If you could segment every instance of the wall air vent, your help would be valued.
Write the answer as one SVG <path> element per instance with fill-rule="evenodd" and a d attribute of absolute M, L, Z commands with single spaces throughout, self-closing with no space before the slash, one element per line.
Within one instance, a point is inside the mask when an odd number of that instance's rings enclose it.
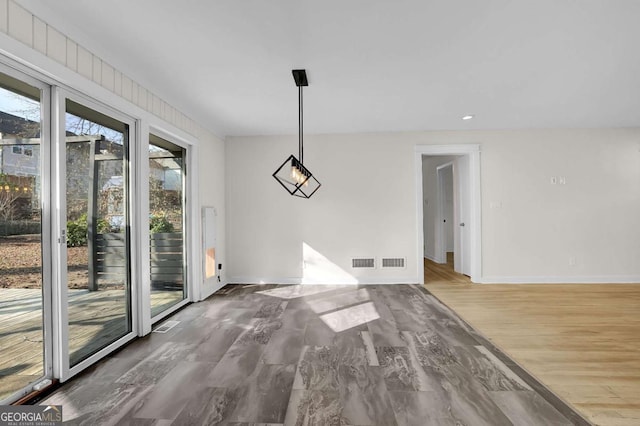
<path fill-rule="evenodd" d="M 353 258 L 352 261 L 352 268 L 368 268 L 370 269 L 375 268 L 375 259 L 373 258 Z"/>
<path fill-rule="evenodd" d="M 405 268 L 406 263 L 405 258 L 382 258 L 382 268 Z"/>

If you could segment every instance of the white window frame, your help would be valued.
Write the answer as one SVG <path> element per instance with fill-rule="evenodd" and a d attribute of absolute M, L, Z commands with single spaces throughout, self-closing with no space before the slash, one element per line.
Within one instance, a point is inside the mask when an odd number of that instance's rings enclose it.
<path fill-rule="evenodd" d="M 40 153 L 41 201 L 41 232 L 42 282 L 43 354 L 43 376 L 30 383 L 6 399 L 0 401 L 0 405 L 10 404 L 33 391 L 33 386 L 41 380 L 53 378 L 53 330 L 52 317 L 53 313 L 52 304 L 52 292 L 53 282 L 52 271 L 51 196 L 51 160 L 52 147 L 51 138 L 51 86 L 23 71 L 12 67 L 0 60 L 0 72 L 13 78 L 40 89 L 41 121 Z"/>
<path fill-rule="evenodd" d="M 150 332 L 153 325 L 190 303 L 200 300 L 200 290 L 197 284 L 200 277 L 196 261 L 199 252 L 197 249 L 199 242 L 197 227 L 201 218 L 197 215 L 196 201 L 197 192 L 194 187 L 194 166 L 197 162 L 193 161 L 196 148 L 195 140 L 178 135 L 170 131 L 159 121 L 151 120 L 154 122 L 142 126 L 143 132 L 140 145 L 141 158 L 146 158 L 140 171 L 145 177 L 149 176 L 149 163 L 148 159 L 149 143 L 149 134 L 153 134 L 185 149 L 184 167 L 186 171 L 183 184 L 185 203 L 184 241 L 183 245 L 186 270 L 185 274 L 187 297 L 181 301 L 151 318 L 150 298 L 141 298 L 143 304 L 149 306 L 141 306 L 142 317 L 141 327 L 145 332 Z M 142 290 L 150 295 L 150 291 L 149 238 L 149 204 L 145 203 L 144 209 L 140 209 L 142 234 L 141 239 L 140 253 L 143 257 L 141 271 L 145 276 L 141 278 Z M 150 195 L 148 178 L 140 180 L 141 197 L 148 201 Z"/>

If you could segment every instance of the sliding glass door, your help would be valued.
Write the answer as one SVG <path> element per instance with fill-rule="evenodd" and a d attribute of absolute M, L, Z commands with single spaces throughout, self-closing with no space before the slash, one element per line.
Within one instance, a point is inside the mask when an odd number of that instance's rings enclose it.
<path fill-rule="evenodd" d="M 151 133 L 149 139 L 149 172 L 150 244 L 151 295 L 151 317 L 155 317 L 186 298 L 185 259 L 185 198 L 184 194 L 185 170 L 185 149 Z"/>
<path fill-rule="evenodd" d="M 186 149 L 170 138 L 149 134 L 149 142 L 136 140 L 137 131 L 148 128 L 146 124 L 69 88 L 61 87 L 49 78 L 18 64 L 0 62 L 0 404 L 10 403 L 51 383 L 47 378 L 65 381 L 132 339 L 149 331 L 152 324 L 188 302 L 186 216 Z"/>
<path fill-rule="evenodd" d="M 68 368 L 71 368 L 132 332 L 132 308 L 130 238 L 130 132 L 132 124 L 95 105 L 88 106 L 84 101 L 77 101 L 67 98 L 64 105 L 66 113 L 64 119 L 65 143 L 60 148 L 64 150 L 65 168 L 62 199 L 65 207 L 66 235 L 65 270 L 67 313 L 67 334 Z"/>
<path fill-rule="evenodd" d="M 48 308 L 44 296 L 50 294 L 51 283 L 48 265 L 51 259 L 48 244 L 47 232 L 43 232 L 43 204 L 46 193 L 43 189 L 43 160 L 48 152 L 43 144 L 44 117 L 43 108 L 48 97 L 48 88 L 23 76 L 20 80 L 0 72 L 0 402 L 6 402 L 30 391 L 30 386 L 50 372 L 50 360 Z"/>

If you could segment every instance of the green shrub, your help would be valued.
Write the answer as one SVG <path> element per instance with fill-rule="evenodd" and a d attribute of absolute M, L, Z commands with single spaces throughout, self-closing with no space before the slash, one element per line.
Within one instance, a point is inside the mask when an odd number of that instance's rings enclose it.
<path fill-rule="evenodd" d="M 88 226 L 87 215 L 83 213 L 76 221 L 67 221 L 67 247 L 73 247 L 86 246 L 88 238 Z M 98 234 L 102 234 L 110 232 L 110 227 L 108 222 L 103 219 L 98 219 L 97 224 L 97 230 Z"/>
<path fill-rule="evenodd" d="M 150 215 L 150 230 L 151 234 L 160 233 L 166 233 L 173 232 L 174 228 L 173 226 L 164 215 L 158 216 Z"/>
<path fill-rule="evenodd" d="M 97 233 L 100 234 L 105 234 L 111 232 L 121 232 L 118 230 L 112 230 L 108 221 L 104 219 L 98 219 L 97 226 Z"/>
<path fill-rule="evenodd" d="M 86 246 L 88 238 L 88 228 L 87 215 L 83 214 L 76 221 L 67 221 L 67 247 L 73 247 Z M 150 218 L 150 231 L 152 234 L 159 233 L 168 233 L 174 231 L 174 228 L 165 215 L 160 215 L 156 216 L 152 215 Z M 98 219 L 97 226 L 98 234 L 104 234 L 112 231 L 108 222 L 103 219 Z"/>
<path fill-rule="evenodd" d="M 81 222 L 81 218 L 75 221 L 67 221 L 67 247 L 74 247 L 83 246 L 87 245 L 87 228 L 86 215 L 85 218 L 84 224 Z"/>

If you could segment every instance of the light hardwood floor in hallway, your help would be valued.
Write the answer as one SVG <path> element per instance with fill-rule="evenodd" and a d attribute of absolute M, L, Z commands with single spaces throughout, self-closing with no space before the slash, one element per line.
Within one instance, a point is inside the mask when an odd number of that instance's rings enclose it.
<path fill-rule="evenodd" d="M 468 278 L 454 272 L 451 266 L 441 265 L 425 260 L 425 285 L 427 289 L 544 384 L 597 425 L 618 426 L 640 425 L 640 284 L 568 284 L 548 285 L 471 284 Z"/>

